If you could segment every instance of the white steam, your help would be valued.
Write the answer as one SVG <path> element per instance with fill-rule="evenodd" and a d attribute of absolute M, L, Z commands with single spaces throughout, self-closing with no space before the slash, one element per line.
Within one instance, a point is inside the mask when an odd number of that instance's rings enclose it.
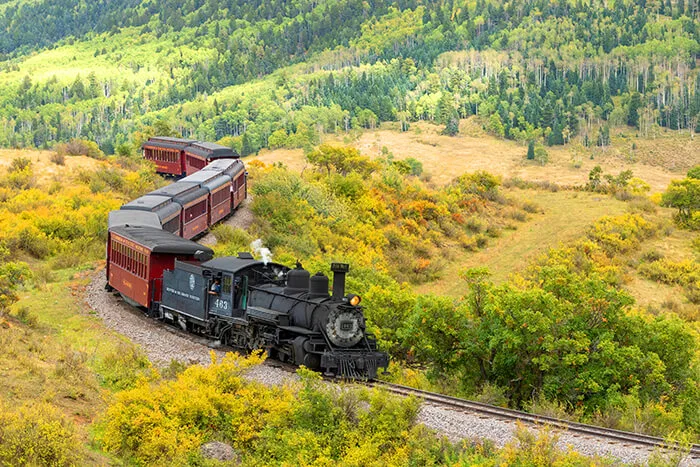
<path fill-rule="evenodd" d="M 273 256 L 271 252 L 268 248 L 264 247 L 262 239 L 257 239 L 250 244 L 251 248 L 256 255 L 261 257 L 265 265 L 271 261 Z"/>

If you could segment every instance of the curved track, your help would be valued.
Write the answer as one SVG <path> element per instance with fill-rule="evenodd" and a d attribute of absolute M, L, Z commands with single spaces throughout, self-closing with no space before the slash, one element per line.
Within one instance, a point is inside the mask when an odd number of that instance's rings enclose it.
<path fill-rule="evenodd" d="M 604 440 L 610 443 L 617 443 L 627 446 L 633 447 L 677 449 L 677 447 L 669 444 L 661 438 L 637 433 L 629 432 L 568 421 L 547 416 L 533 414 L 453 397 L 380 381 L 366 382 L 365 384 L 371 387 L 380 388 L 392 393 L 403 396 L 415 396 L 421 399 L 426 403 L 461 411 L 474 413 L 493 418 L 524 422 L 529 424 L 541 426 L 548 426 L 584 437 L 593 437 Z M 690 447 L 688 455 L 691 459 L 696 460 L 700 459 L 700 445 L 695 444 Z"/>
<path fill-rule="evenodd" d="M 441 413 L 433 416 L 454 418 L 445 414 L 452 412 L 458 418 L 492 420 L 496 425 L 518 420 L 534 428 L 548 426 L 565 433 L 569 439 L 576 438 L 588 444 L 608 445 L 617 453 L 605 452 L 606 448 L 587 452 L 618 457 L 619 449 L 640 453 L 637 457 L 627 458 L 626 462 L 645 463 L 646 453 L 655 448 L 677 449 L 656 437 L 588 425 L 512 410 L 379 381 L 363 383 L 368 386 L 380 388 L 400 396 L 412 395 L 423 400 L 426 407 L 433 407 Z M 107 326 L 117 331 L 143 346 L 150 358 L 165 365 L 172 359 L 180 359 L 192 364 L 210 364 L 209 352 L 213 350 L 221 357 L 228 348 L 212 348 L 211 341 L 182 331 L 178 328 L 146 317 L 142 312 L 127 305 L 120 299 L 104 291 L 104 281 L 99 272 L 89 288 L 87 302 L 105 322 Z M 296 367 L 269 359 L 260 369 L 254 371 L 253 379 L 272 385 L 281 384 L 293 377 Z M 700 465 L 700 446 L 693 444 L 683 465 Z M 459 437 L 481 437 L 478 433 L 465 434 L 460 430 Z M 439 427 L 423 420 L 429 426 L 440 431 Z M 461 424 L 470 422 L 460 419 L 454 423 Z M 337 384 L 337 378 L 328 380 Z M 509 433 L 513 428 L 505 428 Z"/>

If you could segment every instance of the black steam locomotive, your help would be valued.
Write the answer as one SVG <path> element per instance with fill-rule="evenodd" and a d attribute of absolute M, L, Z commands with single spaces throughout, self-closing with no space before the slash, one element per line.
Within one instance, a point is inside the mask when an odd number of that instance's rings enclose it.
<path fill-rule="evenodd" d="M 377 350 L 376 340 L 367 333 L 359 296 L 344 293 L 345 275 L 348 270 L 348 264 L 333 263 L 332 270 L 334 274 L 333 293 L 329 295 L 329 278 L 320 272 L 312 276 L 298 264 L 294 270 L 277 263 L 257 261 L 248 253 L 241 253 L 236 257 L 221 257 L 201 263 L 175 261 L 174 269 L 163 272 L 162 297 L 158 307 L 158 317 L 181 326 L 185 330 L 213 338 L 226 345 L 245 351 L 265 348 L 272 358 L 346 378 L 371 379 L 376 377 L 378 369 L 388 367 L 388 355 Z"/>

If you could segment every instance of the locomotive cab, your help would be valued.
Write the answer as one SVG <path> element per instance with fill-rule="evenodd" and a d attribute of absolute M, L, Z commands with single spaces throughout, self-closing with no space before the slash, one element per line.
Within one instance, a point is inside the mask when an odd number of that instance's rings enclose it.
<path fill-rule="evenodd" d="M 160 303 L 161 317 L 179 325 L 185 330 L 213 337 L 226 344 L 247 349 L 248 346 L 236 345 L 246 341 L 245 330 L 247 326 L 247 315 L 250 285 L 282 279 L 289 268 L 275 263 L 265 264 L 255 260 L 249 253 L 242 253 L 237 257 L 228 257 L 218 258 L 199 264 L 177 261 L 173 270 L 163 272 L 163 297 Z"/>
<path fill-rule="evenodd" d="M 220 272 L 204 271 L 210 273 L 211 276 L 208 281 L 208 313 L 214 315 L 233 318 L 244 318 L 246 309 L 248 287 L 247 284 L 247 277 L 243 276 L 236 276 L 227 272 Z"/>

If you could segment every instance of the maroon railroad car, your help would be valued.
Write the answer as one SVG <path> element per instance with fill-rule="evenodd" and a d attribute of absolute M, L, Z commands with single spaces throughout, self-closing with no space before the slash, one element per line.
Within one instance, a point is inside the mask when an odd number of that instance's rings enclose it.
<path fill-rule="evenodd" d="M 214 143 L 196 141 L 184 149 L 184 173 L 188 176 L 200 170 L 213 161 L 220 159 L 231 159 L 239 157 L 231 148 L 219 145 Z"/>
<path fill-rule="evenodd" d="M 181 182 L 187 182 L 196 183 L 209 191 L 209 205 L 208 209 L 209 215 L 208 222 L 209 228 L 232 212 L 232 203 L 231 196 L 232 188 L 231 177 L 222 173 L 203 170 L 181 179 Z"/>
<path fill-rule="evenodd" d="M 108 231 L 107 252 L 107 278 L 109 290 L 117 290 L 131 304 L 144 307 L 150 310 L 154 302 L 160 302 L 162 295 L 162 278 L 164 270 L 173 270 L 175 260 L 198 262 L 207 261 L 213 257 L 213 250 L 188 240 L 183 239 L 169 232 L 150 227 L 125 225 L 112 228 Z"/>
<path fill-rule="evenodd" d="M 221 159 L 212 162 L 201 170 L 204 171 L 212 171 L 222 173 L 230 176 L 232 180 L 231 197 L 232 210 L 236 208 L 247 196 L 247 175 L 243 162 L 239 159 Z"/>
<path fill-rule="evenodd" d="M 168 137 L 152 137 L 142 145 L 143 155 L 145 159 L 150 160 L 156 165 L 156 171 L 159 173 L 181 176 L 185 173 L 185 148 L 196 142 L 196 140 Z"/>
<path fill-rule="evenodd" d="M 164 196 L 170 198 L 182 207 L 180 234 L 183 238 L 190 239 L 207 230 L 208 229 L 209 201 L 208 203 L 209 191 L 195 183 L 185 182 L 179 181 L 145 195 L 145 197 L 155 196 Z"/>

